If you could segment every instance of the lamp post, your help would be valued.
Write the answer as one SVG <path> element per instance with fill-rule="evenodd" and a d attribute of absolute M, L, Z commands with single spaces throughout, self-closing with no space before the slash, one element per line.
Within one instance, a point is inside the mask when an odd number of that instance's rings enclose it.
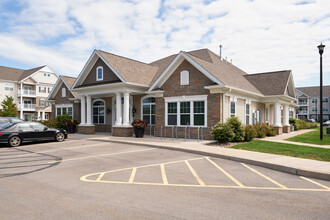
<path fill-rule="evenodd" d="M 320 57 L 320 140 L 323 140 L 323 92 L 322 94 L 323 89 L 322 74 L 323 76 L 322 69 L 322 53 L 323 55 L 325 45 L 322 45 L 322 43 L 318 46 Z"/>

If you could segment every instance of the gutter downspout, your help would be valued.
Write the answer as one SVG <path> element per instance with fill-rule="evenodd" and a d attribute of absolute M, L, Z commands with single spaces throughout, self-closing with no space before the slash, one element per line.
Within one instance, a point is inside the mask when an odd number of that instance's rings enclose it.
<path fill-rule="evenodd" d="M 225 93 L 223 93 L 222 104 L 222 122 L 224 122 L 224 111 L 225 97 Z"/>
<path fill-rule="evenodd" d="M 20 96 L 21 94 L 20 99 L 20 105 L 21 107 L 20 112 L 20 119 L 24 120 L 22 119 L 24 119 L 23 116 L 23 105 L 24 107 L 23 100 L 23 84 L 21 81 L 20 88 L 20 92 L 21 92 Z"/>

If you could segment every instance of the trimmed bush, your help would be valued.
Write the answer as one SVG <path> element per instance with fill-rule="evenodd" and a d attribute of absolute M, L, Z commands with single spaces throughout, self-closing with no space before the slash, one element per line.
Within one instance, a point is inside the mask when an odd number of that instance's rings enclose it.
<path fill-rule="evenodd" d="M 256 137 L 259 138 L 265 138 L 267 133 L 267 128 L 263 125 L 259 123 L 255 124 L 254 126 L 256 133 Z"/>
<path fill-rule="evenodd" d="M 244 129 L 245 131 L 245 136 L 244 140 L 248 142 L 253 140 L 256 135 L 256 132 L 254 126 L 250 125 L 246 125 Z"/>
<path fill-rule="evenodd" d="M 47 121 L 41 121 L 42 124 L 50 128 L 58 128 L 58 124 L 56 119 L 51 119 Z"/>
<path fill-rule="evenodd" d="M 67 115 L 60 115 L 56 117 L 57 124 L 57 128 L 59 128 L 66 129 L 67 125 L 67 123 L 66 125 L 67 120 L 71 120 L 72 119 L 71 116 Z"/>
<path fill-rule="evenodd" d="M 298 121 L 294 118 L 290 118 L 289 120 L 289 124 L 294 126 L 294 130 L 298 130 L 296 121 Z"/>
<path fill-rule="evenodd" d="M 217 140 L 220 143 L 226 143 L 230 141 L 232 141 L 235 136 L 235 135 L 232 128 L 226 123 L 217 123 L 212 129 L 211 136 L 212 134 L 213 139 Z"/>
<path fill-rule="evenodd" d="M 231 117 L 229 118 L 228 118 L 226 123 L 231 127 L 235 135 L 232 141 L 237 142 L 239 142 L 244 141 L 245 137 L 244 130 L 242 128 L 242 123 L 239 119 L 238 117 Z"/>
<path fill-rule="evenodd" d="M 276 136 L 277 135 L 276 132 L 275 128 L 273 126 L 269 126 L 269 130 L 266 132 L 269 132 L 265 135 L 270 136 Z"/>

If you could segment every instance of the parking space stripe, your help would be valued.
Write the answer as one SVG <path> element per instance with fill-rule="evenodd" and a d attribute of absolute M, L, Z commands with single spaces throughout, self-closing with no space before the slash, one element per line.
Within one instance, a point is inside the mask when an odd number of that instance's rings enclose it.
<path fill-rule="evenodd" d="M 83 157 L 69 159 L 61 160 L 61 162 L 73 161 L 76 160 L 87 159 L 91 158 L 107 156 L 123 154 L 130 153 L 145 151 L 156 150 L 158 149 L 143 149 L 141 150 L 125 151 L 126 152 L 111 153 L 107 154 L 95 155 Z M 57 163 L 60 161 L 50 161 L 52 162 L 47 162 L 50 163 Z"/>
<path fill-rule="evenodd" d="M 188 167 L 193 175 L 201 186 L 205 186 L 205 184 L 201 179 L 193 168 L 187 160 L 185 160 L 185 162 Z"/>
<path fill-rule="evenodd" d="M 164 164 L 161 164 L 160 167 L 161 167 L 161 171 L 163 182 L 165 185 L 168 185 L 168 181 L 167 178 Z"/>
<path fill-rule="evenodd" d="M 244 187 L 244 185 L 235 178 L 232 176 L 227 172 L 223 169 L 217 164 L 211 160 L 211 159 L 207 157 L 206 159 L 213 165 L 222 172 L 235 183 L 239 186 L 242 187 Z"/>
<path fill-rule="evenodd" d="M 287 189 L 287 187 L 281 184 L 265 175 L 252 168 L 247 165 L 243 163 L 241 163 L 242 165 L 254 172 L 268 180 L 278 186 L 284 189 Z"/>
<path fill-rule="evenodd" d="M 299 177 L 310 182 L 324 188 L 328 190 L 330 190 L 330 188 L 317 182 L 305 177 L 301 176 Z"/>
<path fill-rule="evenodd" d="M 133 168 L 131 174 L 129 181 L 129 183 L 133 183 L 134 181 L 135 176 L 136 174 L 137 168 Z"/>
<path fill-rule="evenodd" d="M 35 154 L 40 154 L 52 152 L 66 150 L 76 149 L 81 148 L 93 146 L 104 145 L 104 143 L 98 143 L 100 144 L 95 144 L 85 145 L 73 147 L 65 148 L 55 149 L 43 151 L 30 153 L 20 154 L 16 156 L 18 157 L 27 156 Z"/>

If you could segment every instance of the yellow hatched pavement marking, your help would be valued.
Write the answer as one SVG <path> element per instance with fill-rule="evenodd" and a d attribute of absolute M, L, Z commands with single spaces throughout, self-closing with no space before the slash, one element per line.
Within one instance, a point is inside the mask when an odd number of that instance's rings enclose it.
<path fill-rule="evenodd" d="M 135 176 L 136 174 L 137 168 L 133 168 L 131 174 L 129 181 L 129 183 L 133 183 L 134 181 Z"/>
<path fill-rule="evenodd" d="M 301 178 L 315 184 L 328 190 L 330 190 L 330 188 L 324 185 L 310 179 L 302 176 L 299 177 Z"/>
<path fill-rule="evenodd" d="M 213 161 L 207 157 L 206 159 L 218 169 L 222 172 L 235 183 L 239 186 L 242 187 L 244 187 L 244 185 L 235 178 L 232 176 L 217 164 Z"/>
<path fill-rule="evenodd" d="M 143 149 L 141 150 L 135 150 L 122 152 L 112 153 L 107 154 L 95 155 L 83 157 L 68 159 L 62 160 L 61 162 L 71 161 L 85 159 L 97 157 L 109 156 L 113 155 L 117 155 L 129 153 L 139 152 L 143 151 L 158 150 L 156 149 Z M 52 162 L 47 162 L 50 163 L 56 163 L 60 161 L 50 161 Z"/>
<path fill-rule="evenodd" d="M 187 160 L 185 160 L 185 162 L 188 167 L 193 175 L 199 183 L 201 186 L 205 186 L 205 184 L 201 179 L 193 168 Z"/>
<path fill-rule="evenodd" d="M 164 164 L 161 164 L 160 167 L 161 167 L 161 171 L 163 182 L 165 185 L 168 185 L 168 181 L 167 178 Z"/>
<path fill-rule="evenodd" d="M 287 189 L 287 187 L 281 184 L 265 175 L 252 168 L 247 165 L 243 163 L 241 163 L 242 165 L 254 172 L 268 180 L 278 186 L 284 189 Z"/>
<path fill-rule="evenodd" d="M 100 144 L 95 144 L 85 145 L 73 147 L 65 148 L 55 149 L 43 151 L 30 153 L 23 154 L 17 155 L 18 156 L 16 157 L 27 156 L 34 154 L 46 153 L 58 151 L 67 150 L 82 148 L 87 147 L 93 146 L 104 145 L 104 143 L 98 143 Z"/>
<path fill-rule="evenodd" d="M 105 174 L 106 173 L 101 173 L 97 179 L 95 180 L 98 182 L 100 182 L 102 178 Z"/>

